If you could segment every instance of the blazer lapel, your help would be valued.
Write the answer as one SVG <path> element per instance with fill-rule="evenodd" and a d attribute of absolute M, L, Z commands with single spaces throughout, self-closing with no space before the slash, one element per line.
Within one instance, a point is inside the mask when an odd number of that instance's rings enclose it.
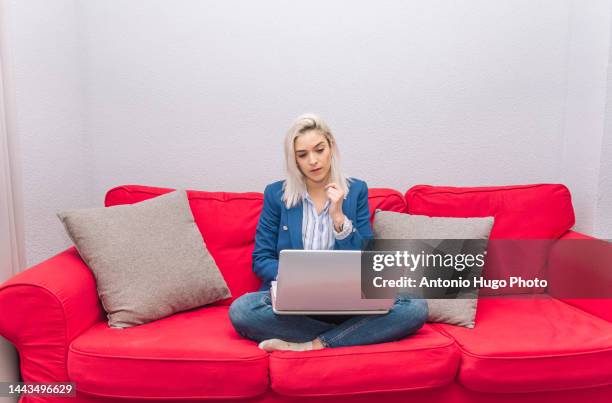
<path fill-rule="evenodd" d="M 301 201 L 297 206 L 291 207 L 293 208 L 287 210 L 288 214 L 288 220 L 290 236 L 291 240 L 293 249 L 303 249 L 302 231 L 303 209 L 303 205 Z"/>

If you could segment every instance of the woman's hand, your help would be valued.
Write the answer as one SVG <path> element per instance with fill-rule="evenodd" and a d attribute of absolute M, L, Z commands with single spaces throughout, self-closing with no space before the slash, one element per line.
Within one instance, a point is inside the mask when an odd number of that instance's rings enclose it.
<path fill-rule="evenodd" d="M 325 188 L 327 195 L 331 202 L 329 209 L 329 214 L 332 219 L 334 227 L 336 230 L 336 232 L 340 232 L 342 228 L 345 218 L 344 214 L 342 210 L 342 204 L 345 196 L 344 192 L 340 189 L 336 183 L 330 183 L 325 186 Z"/>

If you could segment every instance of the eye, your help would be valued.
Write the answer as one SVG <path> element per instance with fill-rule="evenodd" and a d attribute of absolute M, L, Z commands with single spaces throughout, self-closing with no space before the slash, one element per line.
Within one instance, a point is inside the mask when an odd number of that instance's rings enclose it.
<path fill-rule="evenodd" d="M 325 149 L 326 148 L 323 148 L 316 150 L 318 153 L 322 153 Z"/>
<path fill-rule="evenodd" d="M 300 158 L 300 159 L 305 157 L 307 155 L 303 153 L 302 154 L 298 154 L 297 157 Z"/>

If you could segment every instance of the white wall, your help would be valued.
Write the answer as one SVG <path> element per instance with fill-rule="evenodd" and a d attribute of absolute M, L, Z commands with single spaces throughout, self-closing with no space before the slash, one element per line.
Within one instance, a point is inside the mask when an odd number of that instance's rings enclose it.
<path fill-rule="evenodd" d="M 0 382 L 20 382 L 18 364 L 17 353 L 14 347 L 7 340 L 0 336 Z M 19 399 L 0 396 L 0 403 L 16 402 Z"/>
<path fill-rule="evenodd" d="M 14 135 L 14 100 L 11 74 L 13 70 L 11 49 L 7 41 L 6 29 L 8 17 L 4 9 L 0 6 L 0 283 L 17 273 L 21 268 L 25 267 L 25 249 L 23 235 L 23 215 L 21 193 L 20 161 L 16 157 L 19 153 L 16 145 L 18 138 Z M 0 382 L 19 382 L 19 375 L 17 353 L 13 345 L 0 335 Z M 0 397 L 0 403 L 15 402 L 18 398 Z"/>
<path fill-rule="evenodd" d="M 601 144 L 601 152 L 597 201 L 595 234 L 603 238 L 612 239 L 612 63 L 608 64 L 607 84 L 606 88 L 607 92 L 606 99 L 604 132 Z M 609 60 L 612 60 L 612 29 L 610 35 L 610 45 Z"/>
<path fill-rule="evenodd" d="M 608 178 L 612 167 L 608 158 L 602 158 L 604 139 L 609 143 L 611 134 L 609 126 L 604 137 L 605 116 L 610 48 L 610 26 L 611 8 L 609 0 L 594 0 L 589 2 L 577 1 L 571 3 L 568 37 L 567 68 L 567 89 L 565 115 L 563 161 L 560 180 L 568 186 L 572 192 L 577 224 L 576 228 L 584 232 L 605 238 L 612 238 L 612 226 L 610 221 L 606 221 L 605 216 L 612 214 L 610 205 L 602 204 L 601 196 L 611 197 L 612 188 Z"/>
<path fill-rule="evenodd" d="M 265 184 L 282 177 L 282 137 L 292 118 L 305 111 L 319 112 L 329 123 L 339 140 L 347 173 L 367 180 L 371 187 L 390 187 L 404 191 L 413 184 L 494 185 L 541 182 L 566 182 L 573 192 L 580 231 L 610 235 L 612 228 L 603 218 L 610 209 L 596 199 L 606 193 L 605 160 L 601 155 L 605 114 L 605 90 L 610 34 L 610 0 L 476 1 L 320 1 L 294 2 L 263 0 L 257 2 L 217 1 L 27 1 L 8 0 L 3 3 L 13 10 L 12 39 L 14 45 L 19 134 L 22 146 L 28 262 L 29 266 L 70 245 L 54 213 L 60 209 L 102 205 L 104 193 L 112 186 L 131 183 L 210 190 L 262 191 Z"/>
<path fill-rule="evenodd" d="M 403 191 L 415 183 L 483 185 L 557 181 L 561 163 L 563 118 L 565 105 L 568 14 L 568 2 L 549 1 L 541 2 L 387 2 L 355 1 L 291 3 L 282 1 L 247 2 L 238 7 L 236 2 L 156 2 L 144 11 L 140 2 L 109 2 L 89 2 L 83 6 L 84 36 L 88 51 L 85 83 L 87 90 L 87 127 L 94 141 L 97 200 L 109 187 L 123 183 L 152 183 L 170 186 L 186 185 L 211 189 L 258 190 L 282 175 L 281 140 L 291 120 L 303 111 L 316 111 L 327 119 L 339 138 L 348 172 L 367 180 L 373 186 L 390 186 Z"/>
<path fill-rule="evenodd" d="M 93 194 L 94 180 L 91 162 L 92 157 L 89 137 L 84 126 L 83 84 L 81 78 L 83 53 L 79 47 L 77 4 L 76 0 L 27 0 L 2 0 L 2 10 L 5 14 L 6 25 L 3 30 L 7 37 L 3 40 L 11 47 L 12 59 L 11 86 L 14 90 L 14 135 L 19 141 L 18 158 L 21 164 L 21 178 L 27 259 L 28 267 L 65 249 L 71 243 L 55 214 L 60 209 L 88 207 L 95 204 Z"/>

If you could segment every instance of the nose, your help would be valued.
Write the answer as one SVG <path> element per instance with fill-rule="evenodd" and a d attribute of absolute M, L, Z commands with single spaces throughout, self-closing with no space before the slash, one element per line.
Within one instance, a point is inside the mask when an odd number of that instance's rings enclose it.
<path fill-rule="evenodd" d="M 316 156 L 312 153 L 310 153 L 309 156 L 309 161 L 310 165 L 315 165 L 317 161 Z"/>

